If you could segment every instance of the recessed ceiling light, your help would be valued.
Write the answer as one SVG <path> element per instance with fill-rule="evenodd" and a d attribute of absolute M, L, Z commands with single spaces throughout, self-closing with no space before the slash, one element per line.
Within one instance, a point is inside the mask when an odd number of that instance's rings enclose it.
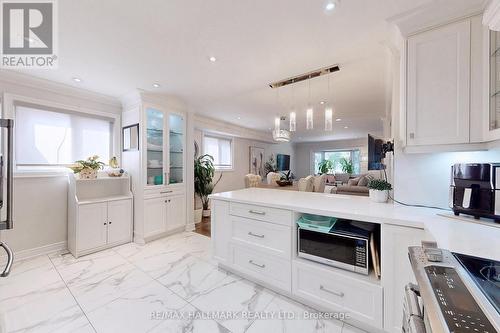
<path fill-rule="evenodd" d="M 240 120 L 241 120 L 241 117 L 238 116 L 237 119 Z"/>
<path fill-rule="evenodd" d="M 326 4 L 325 8 L 327 11 L 331 11 L 335 9 L 336 5 L 335 2 L 330 2 Z"/>
<path fill-rule="evenodd" d="M 324 101 L 320 101 L 320 104 L 323 105 L 327 102 Z"/>
<path fill-rule="evenodd" d="M 73 77 L 72 79 L 73 81 L 78 83 L 82 82 L 82 79 L 77 77 Z"/>
<path fill-rule="evenodd" d="M 348 126 L 344 126 L 344 129 L 348 129 Z"/>
<path fill-rule="evenodd" d="M 160 86 L 161 85 L 157 83 L 153 83 L 152 86 L 155 88 L 159 88 Z"/>
<path fill-rule="evenodd" d="M 209 59 L 210 62 L 216 62 L 217 60 L 217 58 L 213 56 L 210 56 Z"/>
<path fill-rule="evenodd" d="M 336 121 L 336 122 L 340 122 L 342 119 L 341 118 L 337 118 Z"/>

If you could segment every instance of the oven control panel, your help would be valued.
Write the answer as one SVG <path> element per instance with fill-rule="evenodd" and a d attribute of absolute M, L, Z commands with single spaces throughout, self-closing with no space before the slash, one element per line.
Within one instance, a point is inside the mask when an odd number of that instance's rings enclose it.
<path fill-rule="evenodd" d="M 495 329 L 490 322 L 474 299 L 454 268 L 448 267 L 431 265 L 425 267 L 426 274 L 430 282 L 436 298 L 438 302 L 447 325 L 450 332 L 457 333 L 475 332 L 480 333 L 496 333 Z"/>

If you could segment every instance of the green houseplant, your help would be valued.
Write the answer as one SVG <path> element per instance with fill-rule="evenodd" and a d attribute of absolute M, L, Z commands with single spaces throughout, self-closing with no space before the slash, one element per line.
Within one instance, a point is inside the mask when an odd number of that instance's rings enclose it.
<path fill-rule="evenodd" d="M 333 161 L 326 159 L 322 161 L 321 161 L 318 166 L 319 168 L 319 173 L 322 174 L 328 174 L 334 167 Z"/>
<path fill-rule="evenodd" d="M 215 187 L 218 183 L 222 177 L 222 172 L 217 181 L 213 184 L 213 180 L 215 173 L 215 168 L 213 164 L 213 157 L 207 154 L 195 158 L 194 164 L 194 185 L 195 193 L 199 196 L 202 203 L 203 211 L 203 216 L 210 217 L 209 200 L 208 196 L 213 192 Z"/>
<path fill-rule="evenodd" d="M 384 203 L 388 201 L 389 195 L 389 191 L 392 190 L 392 185 L 388 182 L 386 180 L 378 179 L 373 179 L 368 182 L 369 193 L 370 199 L 375 202 L 382 203 Z"/>
<path fill-rule="evenodd" d="M 341 168 L 343 172 L 348 174 L 351 175 L 354 173 L 354 167 L 353 162 L 345 158 L 341 158 L 339 162 L 341 166 Z"/>
<path fill-rule="evenodd" d="M 90 157 L 85 160 L 80 160 L 76 161 L 74 165 L 70 166 L 70 169 L 76 174 L 80 174 L 80 179 L 93 179 L 97 178 L 97 174 L 98 170 L 103 168 L 105 164 L 102 162 L 98 161 L 99 157 L 98 154 Z"/>

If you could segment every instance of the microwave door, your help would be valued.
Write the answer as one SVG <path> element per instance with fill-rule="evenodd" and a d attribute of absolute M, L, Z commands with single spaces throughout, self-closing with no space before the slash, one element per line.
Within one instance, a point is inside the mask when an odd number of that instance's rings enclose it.
<path fill-rule="evenodd" d="M 7 256 L 7 262 L 4 268 L 0 268 L 0 277 L 5 277 L 9 275 L 13 261 L 13 253 L 9 247 L 2 239 L 2 230 L 9 230 L 13 228 L 13 137 L 14 123 L 12 119 L 0 119 L 0 128 L 1 132 L 0 137 L 2 141 L 1 147 L 2 151 L 0 155 L 0 248 L 6 252 Z"/>

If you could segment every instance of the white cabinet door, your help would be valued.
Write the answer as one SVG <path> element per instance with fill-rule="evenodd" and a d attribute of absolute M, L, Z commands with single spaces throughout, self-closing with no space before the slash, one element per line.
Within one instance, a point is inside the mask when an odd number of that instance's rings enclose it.
<path fill-rule="evenodd" d="M 230 264 L 231 260 L 230 255 L 230 242 L 232 235 L 232 228 L 233 228 L 230 217 L 229 208 L 229 202 L 217 200 L 212 200 L 211 209 L 211 238 L 213 253 L 213 257 L 220 262 Z"/>
<path fill-rule="evenodd" d="M 145 199 L 144 202 L 144 236 L 146 237 L 153 236 L 166 231 L 166 197 L 156 197 L 158 198 Z"/>
<path fill-rule="evenodd" d="M 78 209 L 77 240 L 78 247 L 77 245 L 78 251 L 83 251 L 107 245 L 107 203 L 96 203 L 92 204 L 79 205 Z"/>
<path fill-rule="evenodd" d="M 435 29 L 408 38 L 407 71 L 407 146 L 442 144 L 469 143 L 470 84 L 470 62 L 471 44 L 470 19 Z"/>
<path fill-rule="evenodd" d="M 185 195 L 179 195 L 177 196 L 171 196 L 166 199 L 167 203 L 167 215 L 166 230 L 172 230 L 186 225 L 186 204 Z"/>
<path fill-rule="evenodd" d="M 381 242 L 382 244 L 382 282 L 384 289 L 384 319 L 385 331 L 390 332 L 401 332 L 402 317 L 403 311 L 403 304 L 404 288 L 407 283 L 416 281 L 408 258 L 408 246 L 421 246 L 421 241 L 425 239 L 425 231 L 421 229 L 406 227 L 387 225 L 383 225 Z"/>
<path fill-rule="evenodd" d="M 131 240 L 131 230 L 132 220 L 131 216 L 132 212 L 132 200 L 120 200 L 118 201 L 112 201 L 108 203 L 108 243 L 113 244 L 121 242 L 127 242 Z"/>

